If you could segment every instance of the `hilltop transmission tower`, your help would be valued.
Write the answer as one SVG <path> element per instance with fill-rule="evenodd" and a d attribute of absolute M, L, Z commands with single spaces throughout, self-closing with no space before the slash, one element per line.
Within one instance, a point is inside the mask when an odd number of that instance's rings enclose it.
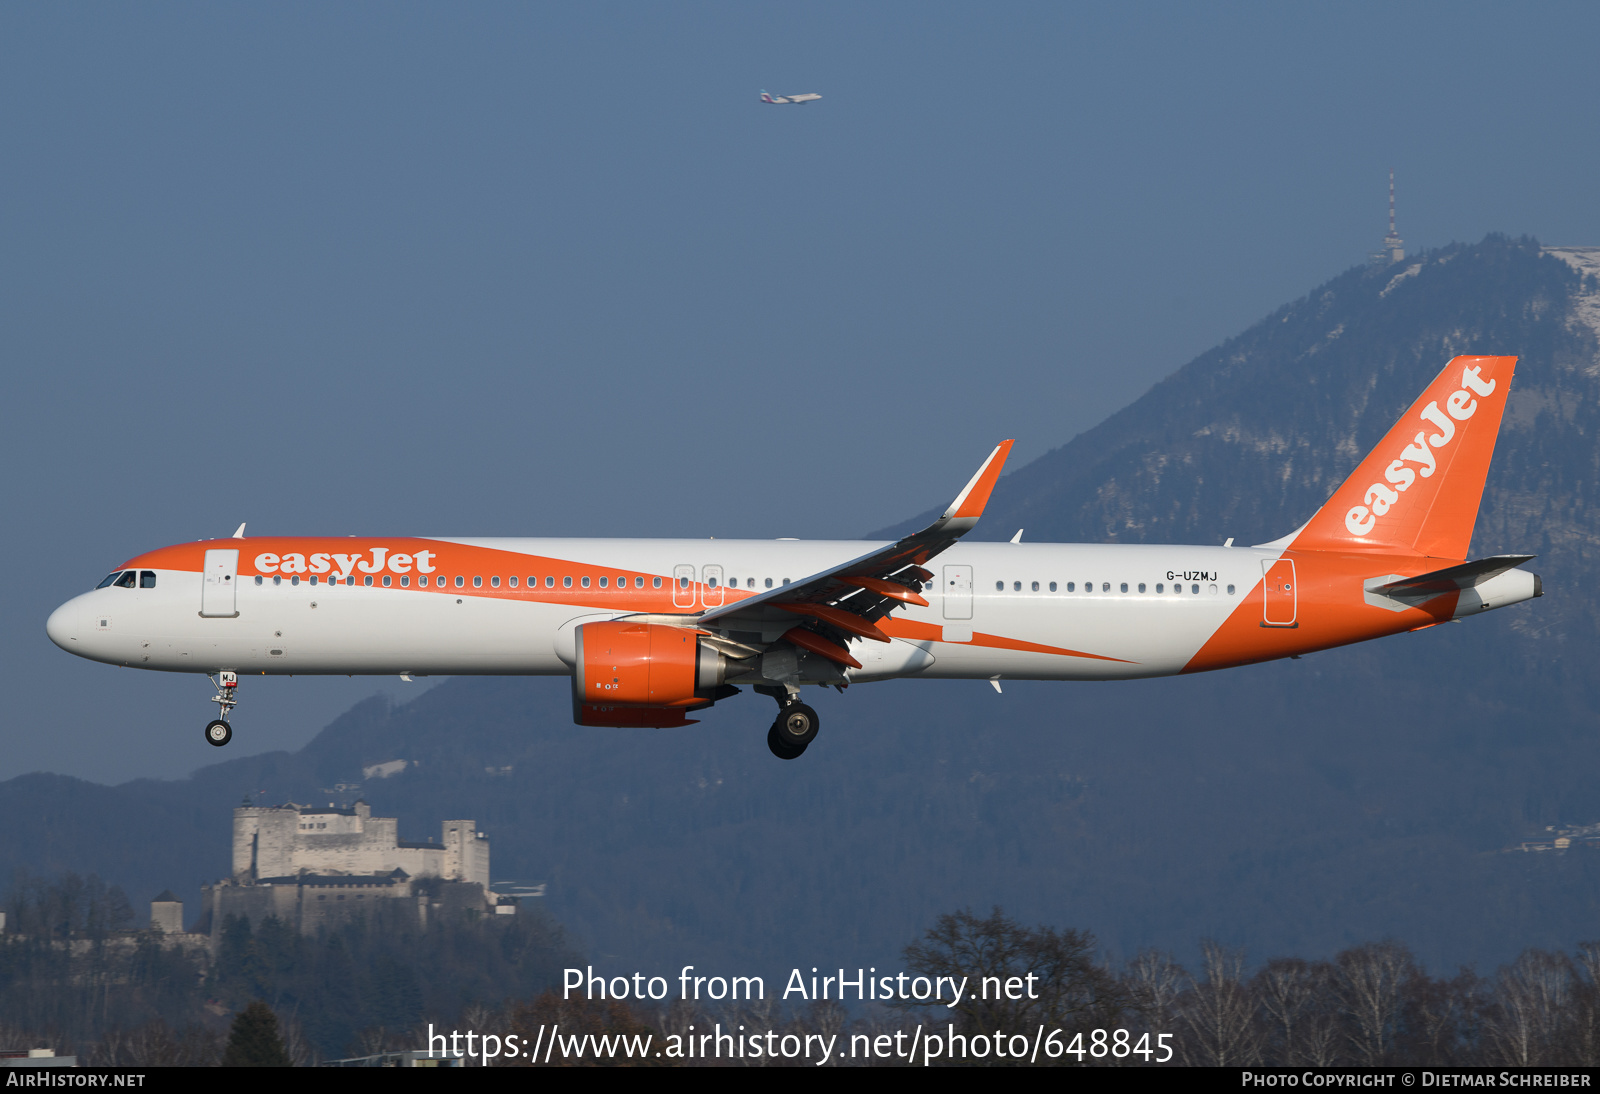
<path fill-rule="evenodd" d="M 1404 242 L 1397 234 L 1395 222 L 1395 204 L 1394 171 L 1391 167 L 1389 171 L 1389 230 L 1383 241 L 1382 249 L 1371 253 L 1369 257 L 1369 265 L 1382 266 L 1400 262 L 1405 258 Z"/>

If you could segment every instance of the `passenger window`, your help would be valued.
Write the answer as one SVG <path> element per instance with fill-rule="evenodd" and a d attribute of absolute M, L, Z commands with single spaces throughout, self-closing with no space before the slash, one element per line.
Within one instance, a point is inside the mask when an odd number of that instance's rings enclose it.
<path fill-rule="evenodd" d="M 586 589 L 590 587 L 591 581 L 590 577 L 586 575 L 581 578 L 581 586 Z"/>
<path fill-rule="evenodd" d="M 658 589 L 662 587 L 663 582 L 661 577 L 657 576 L 652 579 L 653 588 Z M 642 585 L 642 577 L 640 581 Z"/>
<path fill-rule="evenodd" d="M 474 576 L 473 581 L 473 586 L 476 588 L 482 588 L 483 580 L 481 576 Z"/>
<path fill-rule="evenodd" d="M 518 577 L 514 575 L 508 578 L 508 587 L 513 588 L 518 588 Z"/>
<path fill-rule="evenodd" d="M 1138 583 L 1138 592 L 1142 594 L 1146 592 L 1146 583 Z"/>
<path fill-rule="evenodd" d="M 1230 595 L 1235 595 L 1235 586 L 1231 584 L 1227 585 L 1227 593 Z"/>
<path fill-rule="evenodd" d="M 410 579 L 409 576 L 402 576 L 400 580 L 400 587 L 409 587 L 410 583 Z"/>
<path fill-rule="evenodd" d="M 643 576 L 636 576 L 634 580 L 635 582 L 635 588 L 641 589 L 644 588 L 645 580 Z M 657 579 L 657 583 L 659 586 L 659 579 Z"/>
<path fill-rule="evenodd" d="M 1110 583 L 1105 581 L 1102 585 L 1102 592 L 1109 592 L 1110 588 Z"/>
<path fill-rule="evenodd" d="M 616 587 L 619 589 L 626 589 L 628 582 L 626 575 L 619 575 L 616 579 Z"/>
<path fill-rule="evenodd" d="M 1209 586 L 1208 591 L 1210 595 L 1217 595 L 1218 589 L 1216 585 L 1213 584 Z"/>
<path fill-rule="evenodd" d="M 1014 591 L 1020 592 L 1022 588 L 1022 583 L 1019 581 L 1015 581 L 1013 584 Z"/>
<path fill-rule="evenodd" d="M 686 577 L 678 577 L 678 585 L 679 589 L 687 589 L 689 586 L 689 579 Z"/>
<path fill-rule="evenodd" d="M 789 578 L 783 578 L 781 584 L 786 586 L 791 583 Z"/>
<path fill-rule="evenodd" d="M 256 575 L 254 579 L 254 584 L 257 586 L 262 586 L 264 583 L 264 578 L 260 575 Z M 122 584 L 119 581 L 118 584 Z"/>
<path fill-rule="evenodd" d="M 1183 590 L 1181 583 L 1175 583 L 1174 586 L 1174 590 L 1173 590 L 1175 594 L 1181 594 Z"/>
<path fill-rule="evenodd" d="M 1120 590 L 1122 593 L 1126 593 L 1129 591 L 1129 587 L 1128 583 L 1120 583 Z"/>
<path fill-rule="evenodd" d="M 496 588 L 500 587 L 501 581 L 500 576 L 492 576 L 490 580 L 491 587 Z"/>
<path fill-rule="evenodd" d="M 461 575 L 456 575 L 454 578 L 454 584 L 456 588 L 462 588 L 465 583 L 465 578 Z"/>
<path fill-rule="evenodd" d="M 102 581 L 95 586 L 96 589 L 102 589 L 113 585 L 122 572 L 118 571 L 107 575 Z"/>
<path fill-rule="evenodd" d="M 291 578 L 290 582 L 291 586 L 298 586 L 300 582 L 301 578 L 297 575 Z M 152 583 L 153 586 L 153 580 Z"/>
<path fill-rule="evenodd" d="M 544 579 L 545 588 L 553 588 L 555 584 L 555 580 L 554 576 L 546 576 Z M 566 583 L 570 588 L 570 578 L 568 578 Z"/>
<path fill-rule="evenodd" d="M 1049 583 L 1049 591 L 1053 593 L 1058 591 L 1056 582 L 1053 581 Z"/>
<path fill-rule="evenodd" d="M 382 583 L 383 587 L 391 587 L 392 583 L 392 576 L 385 574 L 382 579 Z"/>
<path fill-rule="evenodd" d="M 710 576 L 707 582 L 708 588 L 716 588 L 718 585 L 718 579 L 714 576 Z"/>
<path fill-rule="evenodd" d="M 1164 583 L 1156 583 L 1156 592 L 1159 594 L 1165 591 L 1164 587 Z"/>
<path fill-rule="evenodd" d="M 282 576 L 273 576 L 273 582 L 274 586 L 281 586 L 282 582 Z M 367 583 L 370 584 L 370 581 Z"/>
<path fill-rule="evenodd" d="M 1200 587 L 1197 583 L 1191 586 L 1191 590 L 1192 594 L 1198 595 L 1200 591 Z"/>
<path fill-rule="evenodd" d="M 345 578 L 344 582 L 346 586 L 354 586 L 355 582 L 355 577 L 352 575 Z M 459 585 L 461 579 L 457 577 L 457 581 Z M 368 583 L 370 584 L 370 579 L 368 579 Z"/>
<path fill-rule="evenodd" d="M 769 577 L 764 580 L 764 587 L 769 589 L 773 587 L 773 580 Z"/>
<path fill-rule="evenodd" d="M 1040 591 L 1040 583 L 1036 581 L 1031 583 L 1031 591 L 1036 592 Z"/>
<path fill-rule="evenodd" d="M 565 576 L 563 579 L 563 588 L 571 588 L 573 585 L 573 580 L 571 576 Z"/>
<path fill-rule="evenodd" d="M 599 579 L 599 588 L 607 588 L 609 579 L 605 576 L 601 576 Z"/>
<path fill-rule="evenodd" d="M 997 591 L 1003 591 L 1004 587 L 1004 581 L 996 581 L 995 587 Z"/>
<path fill-rule="evenodd" d="M 315 586 L 319 583 L 319 579 L 317 575 L 312 575 L 309 580 L 311 585 Z M 426 579 L 424 579 L 424 584 L 426 583 Z"/>
<path fill-rule="evenodd" d="M 363 584 L 367 587 L 371 587 L 373 584 L 373 577 L 369 575 L 364 577 Z"/>
<path fill-rule="evenodd" d="M 140 587 L 148 589 L 156 587 L 156 574 L 152 571 L 140 571 Z"/>
<path fill-rule="evenodd" d="M 1075 582 L 1068 582 L 1066 588 L 1068 592 L 1075 592 Z"/>

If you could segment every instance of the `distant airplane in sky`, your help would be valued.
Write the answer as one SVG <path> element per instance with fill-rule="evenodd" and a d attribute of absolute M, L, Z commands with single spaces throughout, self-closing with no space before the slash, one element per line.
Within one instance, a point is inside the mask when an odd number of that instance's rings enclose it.
<path fill-rule="evenodd" d="M 761 93 L 761 102 L 777 105 L 782 104 L 802 104 L 821 98 L 820 94 L 810 93 L 793 94 L 785 96 L 774 96 L 764 90 Z"/>
<path fill-rule="evenodd" d="M 643 728 L 691 725 L 686 715 L 752 688 L 779 705 L 766 742 L 776 756 L 793 760 L 813 741 L 820 721 L 800 689 L 904 678 L 1000 680 L 1110 680 L 1185 674 L 1284 658 L 1444 623 L 1541 596 L 1540 578 L 1519 568 L 1531 554 L 1466 560 L 1517 358 L 1509 356 L 1464 356 L 1453 359 L 1323 507 L 1294 533 L 1254 547 L 1028 543 L 959 541 L 978 523 L 1013 443 L 1002 442 L 937 520 L 895 542 L 620 539 L 243 537 L 175 545 L 135 556 L 49 616 L 47 634 L 68 653 L 119 666 L 217 675 L 219 717 L 205 727 L 210 744 L 227 744 L 240 674 L 549 675 L 571 677 L 574 720 L 580 725 Z"/>

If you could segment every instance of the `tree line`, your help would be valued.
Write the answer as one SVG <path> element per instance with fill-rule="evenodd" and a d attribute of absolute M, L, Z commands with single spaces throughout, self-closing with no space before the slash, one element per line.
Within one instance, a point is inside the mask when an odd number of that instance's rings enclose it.
<path fill-rule="evenodd" d="M 427 1027 L 489 1032 L 528 1044 L 558 1024 L 566 1035 L 685 1037 L 717 1027 L 901 1046 L 917 1027 L 997 1042 L 1042 1028 L 1061 1033 L 1038 1063 L 1116 1066 L 1600 1065 L 1600 943 L 1583 943 L 1572 954 L 1532 949 L 1487 976 L 1466 968 L 1450 976 L 1432 976 L 1403 944 L 1392 940 L 1355 945 L 1323 961 L 1279 956 L 1253 968 L 1242 951 L 1207 941 L 1192 968 L 1153 950 L 1113 966 L 1088 931 L 1019 923 L 1001 910 L 949 912 L 904 949 L 905 970 L 915 976 L 965 978 L 971 987 L 954 1008 L 908 1002 L 847 1007 L 831 1000 L 790 1007 L 772 997 L 722 1006 L 679 1001 L 663 1006 L 560 998 L 561 969 L 581 961 L 559 924 L 527 904 L 517 917 L 435 917 L 423 928 L 405 908 L 379 908 L 310 936 L 271 916 L 258 923 L 230 916 L 221 926 L 214 956 L 129 928 L 134 916 L 124 894 L 94 877 L 17 878 L 6 903 L 7 929 L 0 937 L 0 1047 L 50 1046 L 94 1064 L 209 1065 L 240 1056 L 244 1042 L 296 1064 L 425 1047 Z M 772 1066 L 798 1061 L 748 1055 L 734 1059 L 694 1059 L 698 1065 Z M 975 986 L 1031 976 L 1031 992 L 978 994 Z M 1011 1064 L 1027 1062 L 1008 1052 L 968 1053 L 950 1063 Z M 892 1050 L 840 1062 L 891 1066 L 913 1062 Z M 669 1058 L 565 1061 L 555 1054 L 549 1063 L 673 1063 Z M 533 1063 L 520 1055 L 495 1065 Z"/>
<path fill-rule="evenodd" d="M 1117 967 L 1103 960 L 1091 932 L 1020 924 L 998 908 L 984 917 L 967 910 L 948 914 L 904 950 L 907 971 L 927 977 L 967 977 L 969 984 L 1037 975 L 1034 997 L 966 997 L 956 1006 L 876 1005 L 853 1012 L 830 1000 L 791 1010 L 769 1000 L 717 1009 L 678 1002 L 649 1014 L 620 1001 L 563 1000 L 554 992 L 504 1010 L 488 1028 L 513 1031 L 532 1044 L 541 1026 L 599 1035 L 648 1031 L 661 1038 L 721 1028 L 777 1029 L 780 1033 L 839 1035 L 843 1044 L 922 1029 L 991 1039 L 1060 1029 L 1057 1046 L 1083 1048 L 1037 1059 L 1039 1065 L 1160 1066 L 1159 1035 L 1172 1049 L 1167 1066 L 1600 1066 L 1600 943 L 1582 943 L 1573 954 L 1531 949 L 1486 977 L 1466 968 L 1451 976 L 1433 977 L 1403 944 L 1390 940 L 1352 946 L 1323 961 L 1279 956 L 1252 970 L 1243 952 L 1208 940 L 1192 969 L 1161 952 L 1146 951 Z M 931 1062 L 999 1066 L 1029 1063 L 1030 1058 L 992 1052 Z M 699 1065 L 776 1066 L 797 1061 L 750 1059 L 696 1060 Z M 893 1054 L 840 1062 L 893 1067 L 913 1062 Z"/>

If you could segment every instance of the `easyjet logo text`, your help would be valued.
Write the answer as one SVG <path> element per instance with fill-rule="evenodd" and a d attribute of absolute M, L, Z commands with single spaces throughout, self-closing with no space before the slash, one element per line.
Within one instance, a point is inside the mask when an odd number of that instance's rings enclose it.
<path fill-rule="evenodd" d="M 1366 536 L 1372 533 L 1380 519 L 1390 512 L 1419 475 L 1423 478 L 1430 478 L 1438 468 L 1438 451 L 1451 443 L 1456 435 L 1456 423 L 1470 419 L 1479 407 L 1474 395 L 1486 397 L 1495 391 L 1496 381 L 1481 379 L 1477 365 L 1463 369 L 1461 389 L 1447 396 L 1443 410 L 1437 401 L 1431 401 L 1418 416 L 1439 431 L 1421 430 L 1384 472 L 1385 483 L 1374 483 L 1365 491 L 1364 504 L 1351 507 L 1345 516 L 1345 527 L 1354 536 Z"/>
<path fill-rule="evenodd" d="M 436 568 L 432 563 L 437 553 L 425 550 L 412 553 L 391 553 L 390 548 L 376 547 L 365 553 L 352 554 L 330 553 L 313 553 L 308 556 L 298 553 L 279 554 L 268 552 L 258 554 L 253 561 L 257 572 L 264 574 L 276 573 L 291 574 L 307 573 L 318 574 L 333 573 L 342 578 L 347 577 L 357 570 L 367 574 L 375 574 L 386 570 L 398 574 L 410 573 L 414 567 L 417 573 L 433 573 Z"/>

